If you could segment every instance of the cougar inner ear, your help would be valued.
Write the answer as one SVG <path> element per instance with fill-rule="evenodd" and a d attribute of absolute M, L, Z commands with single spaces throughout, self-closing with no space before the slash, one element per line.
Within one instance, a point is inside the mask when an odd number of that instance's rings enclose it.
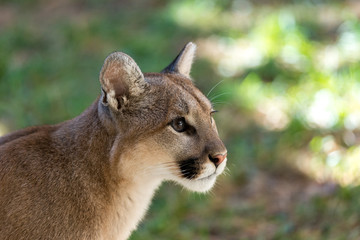
<path fill-rule="evenodd" d="M 179 73 L 187 77 L 190 77 L 191 65 L 192 67 L 193 60 L 195 56 L 196 49 L 196 45 L 194 43 L 190 42 L 185 45 L 185 46 L 181 51 L 178 56 L 174 59 L 172 63 L 163 70 L 162 73 L 170 73 L 172 72 Z"/>
<path fill-rule="evenodd" d="M 102 87 L 101 91 L 102 89 L 102 101 L 103 105 L 108 106 L 107 95 L 104 89 Z"/>
<path fill-rule="evenodd" d="M 100 75 L 100 83 L 101 83 L 103 92 L 102 97 L 102 101 L 104 105 L 108 104 L 114 109 L 119 109 L 124 106 L 129 98 L 139 96 L 143 92 L 146 85 L 143 74 L 138 66 L 132 58 L 125 54 L 121 52 L 114 52 L 107 57 L 101 70 Z"/>

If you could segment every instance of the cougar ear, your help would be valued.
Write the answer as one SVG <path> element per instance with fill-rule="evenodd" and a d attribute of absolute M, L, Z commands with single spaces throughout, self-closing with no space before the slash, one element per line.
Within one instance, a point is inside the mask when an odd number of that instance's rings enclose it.
<path fill-rule="evenodd" d="M 169 73 L 174 72 L 179 73 L 188 77 L 190 76 L 191 67 L 192 65 L 196 50 L 196 46 L 194 43 L 190 42 L 185 45 L 185 46 L 181 51 L 178 56 L 174 59 L 172 63 L 163 70 L 162 73 Z"/>
<path fill-rule="evenodd" d="M 100 75 L 100 81 L 102 88 L 102 103 L 105 105 L 110 105 L 114 109 L 118 110 L 122 107 L 127 103 L 129 98 L 138 96 L 144 91 L 146 84 L 143 74 L 138 66 L 133 59 L 129 56 L 121 52 L 114 52 L 105 59 L 104 64 L 101 70 Z"/>

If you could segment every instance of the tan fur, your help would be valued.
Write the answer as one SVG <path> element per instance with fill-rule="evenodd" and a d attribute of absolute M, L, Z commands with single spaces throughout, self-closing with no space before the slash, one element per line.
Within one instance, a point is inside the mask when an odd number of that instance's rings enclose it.
<path fill-rule="evenodd" d="M 153 73 L 143 74 L 133 60 L 125 54 L 117 52 L 112 54 L 106 59 L 100 74 L 102 94 L 92 105 L 79 116 L 73 119 L 56 125 L 33 127 L 18 131 L 0 138 L 0 239 L 111 239 L 126 240 L 144 215 L 156 190 L 164 180 L 168 180 L 176 182 L 193 191 L 207 192 L 213 185 L 217 176 L 224 170 L 226 160 L 218 164 L 216 156 L 226 157 L 226 150 L 217 133 L 216 127 L 211 116 L 212 107 L 210 103 L 199 90 L 195 88 L 188 76 L 196 45 L 190 43 L 184 49 L 173 63 L 161 73 Z M 189 127 L 184 132 L 178 132 L 172 125 L 174 119 L 184 118 Z"/>

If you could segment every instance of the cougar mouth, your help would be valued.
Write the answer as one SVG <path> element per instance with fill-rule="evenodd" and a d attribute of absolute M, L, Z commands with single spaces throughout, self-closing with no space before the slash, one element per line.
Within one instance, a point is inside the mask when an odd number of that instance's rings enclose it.
<path fill-rule="evenodd" d="M 215 172 L 207 176 L 199 178 L 200 179 L 196 179 L 196 181 L 205 181 L 210 180 L 217 177 L 219 174 Z"/>
<path fill-rule="evenodd" d="M 203 161 L 201 157 L 199 158 L 191 158 L 184 160 L 178 162 L 177 164 L 179 169 L 179 173 L 173 180 L 179 183 L 183 186 L 192 191 L 199 192 L 207 192 L 212 188 L 215 183 L 216 179 L 223 171 L 225 167 L 225 163 L 220 164 L 217 169 L 214 164 L 209 161 Z"/>
<path fill-rule="evenodd" d="M 191 180 L 201 181 L 210 180 L 214 178 L 215 178 L 222 173 L 222 169 L 217 168 L 213 171 L 212 172 L 208 172 L 207 176 L 203 176 L 204 174 L 200 172 L 205 169 L 206 169 L 205 166 L 202 166 L 202 163 L 199 158 L 189 158 L 178 163 L 180 170 L 181 176 L 186 179 Z"/>

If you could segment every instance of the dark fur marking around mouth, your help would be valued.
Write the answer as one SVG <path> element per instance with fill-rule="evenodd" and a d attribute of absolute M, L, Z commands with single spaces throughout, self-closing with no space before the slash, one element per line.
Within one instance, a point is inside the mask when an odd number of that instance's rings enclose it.
<path fill-rule="evenodd" d="M 198 162 L 198 158 L 191 158 L 189 159 L 180 161 L 179 164 L 180 170 L 183 177 L 192 180 L 190 179 L 194 179 L 198 174 L 200 169 L 200 166 Z"/>

